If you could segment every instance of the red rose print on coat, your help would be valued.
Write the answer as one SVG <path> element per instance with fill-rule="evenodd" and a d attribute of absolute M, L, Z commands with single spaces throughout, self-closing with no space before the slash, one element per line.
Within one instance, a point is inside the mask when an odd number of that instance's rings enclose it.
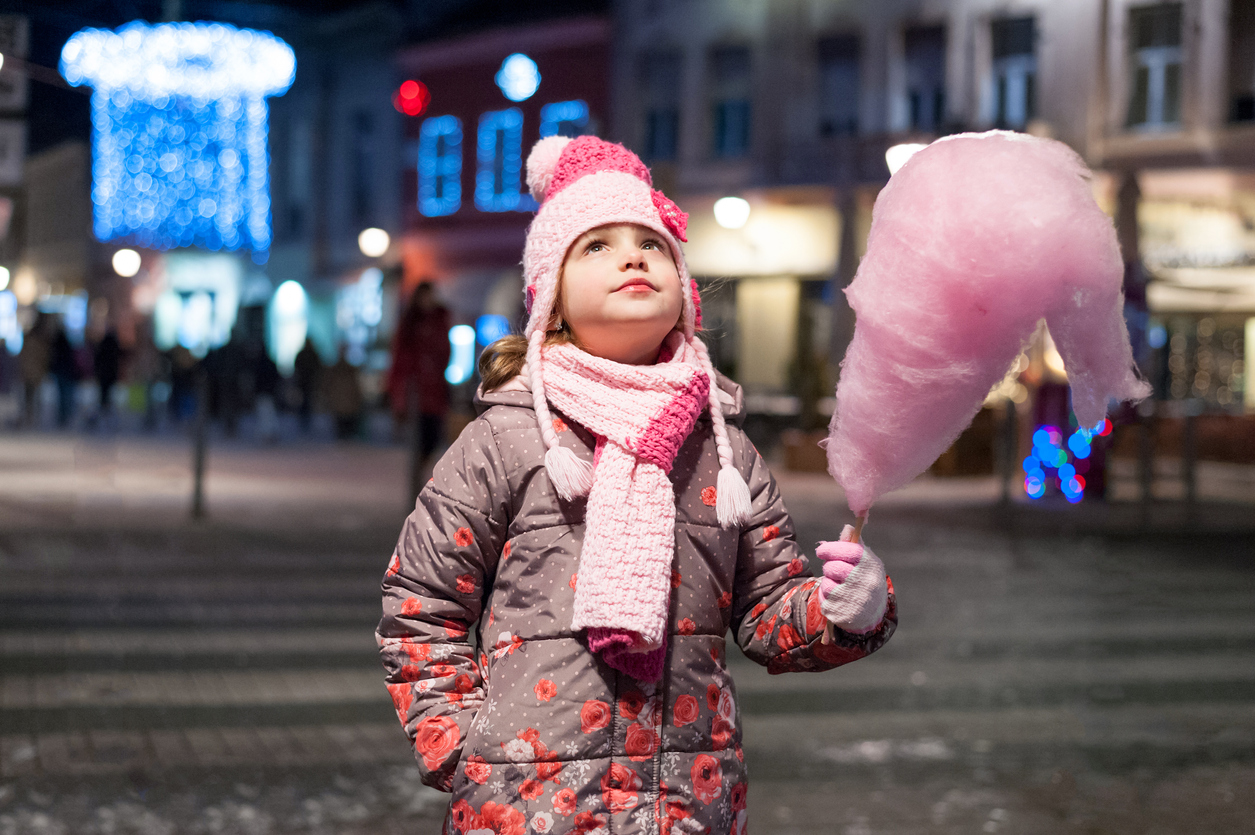
<path fill-rule="evenodd" d="M 575 811 L 577 802 L 577 796 L 574 790 L 570 788 L 564 788 L 559 790 L 554 794 L 552 802 L 555 812 L 565 816 L 570 816 Z"/>
<path fill-rule="evenodd" d="M 720 687 L 713 682 L 708 685 L 707 692 L 707 705 L 710 710 L 717 710 L 721 691 Z"/>
<path fill-rule="evenodd" d="M 772 525 L 768 525 L 763 530 L 762 537 L 764 541 L 773 541 L 779 534 L 779 530 L 778 526 Z"/>
<path fill-rule="evenodd" d="M 475 591 L 475 581 L 473 576 L 469 574 L 462 574 L 457 577 L 456 581 L 457 591 L 463 594 L 469 594 Z"/>
<path fill-rule="evenodd" d="M 638 723 L 632 723 L 627 729 L 625 736 L 625 751 L 631 760 L 639 762 L 650 759 L 658 748 L 659 738 L 655 731 Z"/>
<path fill-rule="evenodd" d="M 468 547 L 473 541 L 473 535 L 470 529 L 466 527 L 459 527 L 455 532 L 454 537 L 455 543 L 460 547 Z"/>
<path fill-rule="evenodd" d="M 401 614 L 405 616 L 413 616 L 421 613 L 422 608 L 422 604 L 420 599 L 416 597 L 409 597 L 402 603 Z"/>
<path fill-rule="evenodd" d="M 581 731 L 586 734 L 607 727 L 611 718 L 611 713 L 609 705 L 599 700 L 589 700 L 584 703 L 580 713 Z"/>
<path fill-rule="evenodd" d="M 671 572 L 671 578 L 670 582 L 673 589 L 679 588 L 682 583 L 682 576 L 678 569 L 673 568 Z"/>
<path fill-rule="evenodd" d="M 722 787 L 722 775 L 721 766 L 718 760 L 708 754 L 700 754 L 695 758 L 691 769 L 690 776 L 694 794 L 702 803 L 709 805 L 720 796 Z"/>
<path fill-rule="evenodd" d="M 717 602 L 718 607 L 722 609 L 727 608 L 731 606 L 733 594 L 730 590 L 719 595 Z"/>
<path fill-rule="evenodd" d="M 489 801 L 484 803 L 475 822 L 477 825 L 466 831 L 470 832 L 483 828 L 494 835 L 526 835 L 526 817 L 522 812 L 510 806 Z"/>
<path fill-rule="evenodd" d="M 635 807 L 639 799 L 637 793 L 643 786 L 643 782 L 639 774 L 624 765 L 612 762 L 609 769 L 601 778 L 602 799 L 605 806 L 613 813 L 623 813 Z"/>
<path fill-rule="evenodd" d="M 560 433 L 568 430 L 568 425 L 560 418 L 556 417 L 552 419 L 552 425 L 555 432 Z"/>
<path fill-rule="evenodd" d="M 573 573 L 568 583 L 569 586 L 573 591 L 576 590 L 578 575 Z"/>
<path fill-rule="evenodd" d="M 643 694 L 638 691 L 633 690 L 626 693 L 619 700 L 618 704 L 620 714 L 625 718 L 629 720 L 633 720 L 637 719 L 639 713 L 645 704 L 645 698 Z"/>
<path fill-rule="evenodd" d="M 812 635 L 817 634 L 824 624 L 824 618 L 822 614 L 820 595 L 813 590 L 816 584 L 808 583 L 806 588 L 809 598 L 807 605 L 805 627 L 808 634 Z"/>
<path fill-rule="evenodd" d="M 470 804 L 464 798 L 456 801 L 451 805 L 450 812 L 450 817 L 455 828 L 460 831 L 465 832 L 474 828 L 478 820 L 478 815 Z"/>
<path fill-rule="evenodd" d="M 588 811 L 577 814 L 574 820 L 574 828 L 568 835 L 586 835 L 597 830 L 604 830 L 607 825 L 607 818 L 603 815 L 595 815 Z"/>
<path fill-rule="evenodd" d="M 447 636 L 451 638 L 458 639 L 465 637 L 469 630 L 466 624 L 455 620 L 445 619 L 443 623 Z"/>
<path fill-rule="evenodd" d="M 534 692 L 538 700 L 542 702 L 549 702 L 556 694 L 557 690 L 556 685 L 552 681 L 545 679 L 540 679 L 534 687 Z"/>
<path fill-rule="evenodd" d="M 762 640 L 773 632 L 776 624 L 776 616 L 773 616 L 765 621 L 760 621 L 757 626 L 755 633 L 757 639 Z"/>
<path fill-rule="evenodd" d="M 399 555 L 394 553 L 387 568 L 386 576 L 391 576 L 397 574 L 399 571 L 400 566 Z"/>
<path fill-rule="evenodd" d="M 800 558 L 793 558 L 788 565 L 788 572 L 789 576 L 797 576 L 803 573 L 806 569 L 806 563 Z"/>
<path fill-rule="evenodd" d="M 717 716 L 712 719 L 711 736 L 712 746 L 714 750 L 719 751 L 726 749 L 732 740 L 734 732 L 734 726 L 728 721 L 721 717 Z"/>
<path fill-rule="evenodd" d="M 544 790 L 543 783 L 537 780 L 532 779 L 528 779 L 521 784 L 519 789 L 521 797 L 525 800 L 533 800 L 541 796 Z"/>
<path fill-rule="evenodd" d="M 707 506 L 714 507 L 717 502 L 717 492 L 715 486 L 709 486 L 704 488 L 703 488 L 700 494 L 701 501 Z"/>
<path fill-rule="evenodd" d="M 491 776 L 492 766 L 483 759 L 483 757 L 472 755 L 467 760 L 465 767 L 466 776 L 471 780 L 480 785 L 484 785 Z"/>
<path fill-rule="evenodd" d="M 680 620 L 677 625 L 677 632 L 681 635 L 693 635 L 696 629 L 694 621 L 692 619 L 685 617 Z"/>
<path fill-rule="evenodd" d="M 400 639 L 400 646 L 410 659 L 417 662 L 427 660 L 430 656 L 430 644 L 417 641 L 413 638 L 407 636 Z"/>
<path fill-rule="evenodd" d="M 501 632 L 493 649 L 493 659 L 501 659 L 507 655 L 511 655 L 525 642 L 519 636 L 513 635 L 509 632 Z"/>
<path fill-rule="evenodd" d="M 413 689 L 410 683 L 389 683 L 387 688 L 392 698 L 399 719 L 402 725 L 406 724 L 408 712 L 413 700 Z"/>
<path fill-rule="evenodd" d="M 777 638 L 778 647 L 785 651 L 791 650 L 803 644 L 804 643 L 794 627 L 790 624 L 786 624 L 781 629 Z"/>
<path fill-rule="evenodd" d="M 454 751 L 460 741 L 460 731 L 455 720 L 447 716 L 435 716 L 426 718 L 419 722 L 416 731 L 414 746 L 427 768 L 433 770 L 439 768 L 447 757 Z"/>
<path fill-rule="evenodd" d="M 502 561 L 507 560 L 510 558 L 512 551 L 512 541 L 507 541 L 503 547 L 502 556 Z"/>
<path fill-rule="evenodd" d="M 673 724 L 677 727 L 682 727 L 697 720 L 700 709 L 696 697 L 690 694 L 684 694 L 677 698 L 673 712 Z"/>

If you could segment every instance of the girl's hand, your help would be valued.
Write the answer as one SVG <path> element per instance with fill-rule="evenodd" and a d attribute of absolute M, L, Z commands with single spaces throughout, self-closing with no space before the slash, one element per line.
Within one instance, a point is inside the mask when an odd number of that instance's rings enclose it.
<path fill-rule="evenodd" d="M 871 550 L 862 544 L 852 542 L 853 527 L 847 524 L 837 542 L 821 542 L 817 549 L 817 556 L 824 561 L 823 576 L 819 587 L 821 612 L 834 625 L 848 632 L 863 634 L 874 630 L 882 621 L 887 605 L 887 586 L 884 566 Z"/>

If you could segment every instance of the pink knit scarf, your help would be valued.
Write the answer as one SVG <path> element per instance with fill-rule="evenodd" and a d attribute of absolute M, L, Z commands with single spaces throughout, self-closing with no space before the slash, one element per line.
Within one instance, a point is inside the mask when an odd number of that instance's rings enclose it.
<path fill-rule="evenodd" d="M 664 660 L 674 544 L 675 507 L 674 490 L 668 475 L 675 456 L 708 402 L 710 382 L 694 350 L 677 331 L 666 339 L 658 364 L 647 366 L 625 365 L 593 356 L 569 344 L 548 346 L 543 353 L 546 398 L 564 414 L 599 436 L 586 512 L 586 521 L 575 595 L 573 628 L 589 630 L 589 646 L 613 666 L 644 680 L 657 680 Z"/>

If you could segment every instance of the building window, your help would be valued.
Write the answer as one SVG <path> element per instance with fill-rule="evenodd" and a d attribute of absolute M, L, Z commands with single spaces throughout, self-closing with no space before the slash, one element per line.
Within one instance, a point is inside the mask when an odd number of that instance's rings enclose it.
<path fill-rule="evenodd" d="M 352 126 L 352 144 L 351 199 L 352 221 L 356 226 L 367 226 L 373 223 L 372 177 L 377 170 L 375 147 L 374 119 L 371 113 L 364 111 L 358 111 L 353 115 Z"/>
<path fill-rule="evenodd" d="M 475 206 L 482 211 L 492 212 L 536 210 L 537 205 L 530 195 L 520 192 L 522 165 L 522 133 L 523 115 L 517 107 L 503 110 L 484 113 L 480 118 L 477 139 L 477 164 Z"/>
<path fill-rule="evenodd" d="M 457 211 L 461 204 L 462 132 L 460 121 L 451 115 L 425 119 L 420 130 L 418 161 L 419 177 L 419 210 L 423 215 L 432 217 L 448 215 Z"/>
<path fill-rule="evenodd" d="M 944 26 L 910 27 L 905 31 L 904 48 L 906 67 L 906 86 L 909 126 L 912 130 L 925 131 L 938 131 L 944 123 L 946 106 L 945 93 L 945 71 L 946 31 Z"/>
<path fill-rule="evenodd" d="M 1131 95 L 1128 116 L 1129 127 L 1158 128 L 1178 124 L 1180 120 L 1182 53 L 1182 5 L 1178 2 L 1130 9 L 1129 28 Z"/>
<path fill-rule="evenodd" d="M 747 47 L 721 47 L 712 51 L 710 64 L 712 83 L 712 155 L 717 158 L 732 158 L 744 156 L 748 152 L 750 139 L 751 99 L 750 53 Z"/>
<path fill-rule="evenodd" d="M 573 100 L 543 105 L 541 112 L 540 137 L 557 135 L 575 137 L 585 132 L 589 121 L 589 111 L 587 103 L 581 100 Z"/>
<path fill-rule="evenodd" d="M 821 136 L 827 136 L 857 133 L 859 123 L 860 65 L 860 41 L 856 35 L 823 38 L 818 43 L 819 79 L 820 83 L 819 130 Z"/>
<path fill-rule="evenodd" d="M 640 74 L 644 93 L 644 134 L 642 146 L 645 158 L 652 161 L 673 160 L 677 155 L 680 106 L 681 68 L 681 55 L 673 52 L 653 52 L 642 57 Z"/>
<path fill-rule="evenodd" d="M 1036 88 L 1035 23 L 1032 17 L 994 20 L 991 25 L 994 93 L 994 120 L 997 127 L 1023 129 L 1036 115 Z"/>
<path fill-rule="evenodd" d="M 1229 63 L 1230 119 L 1235 122 L 1255 122 L 1255 3 L 1231 3 L 1229 27 Z"/>

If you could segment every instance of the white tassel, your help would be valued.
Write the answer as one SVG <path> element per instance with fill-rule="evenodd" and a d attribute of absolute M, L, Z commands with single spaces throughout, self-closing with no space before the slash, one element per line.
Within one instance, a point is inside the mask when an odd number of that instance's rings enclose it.
<path fill-rule="evenodd" d="M 751 519 L 752 501 L 748 487 L 739 472 L 734 467 L 722 467 L 718 473 L 716 493 L 716 514 L 722 528 L 747 525 Z"/>
<path fill-rule="evenodd" d="M 565 500 L 570 501 L 587 495 L 592 485 L 593 468 L 590 463 L 582 459 L 571 449 L 559 446 L 549 448 L 545 456 L 545 465 L 550 478 L 561 497 Z"/>

